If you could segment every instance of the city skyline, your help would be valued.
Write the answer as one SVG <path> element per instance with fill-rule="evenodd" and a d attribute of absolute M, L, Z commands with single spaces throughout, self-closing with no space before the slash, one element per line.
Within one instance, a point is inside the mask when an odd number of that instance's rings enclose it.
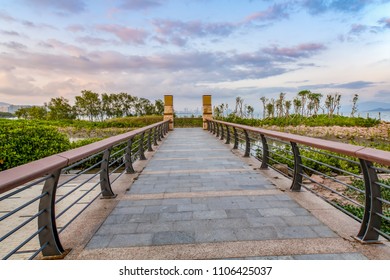
<path fill-rule="evenodd" d="M 22 0 L 10 1 L 0 0 L 0 101 L 13 104 L 25 104 L 40 105 L 54 97 L 62 96 L 72 101 L 83 90 L 112 93 L 124 92 L 153 100 L 162 99 L 164 94 L 173 94 L 177 110 L 200 108 L 202 94 L 213 94 L 213 104 L 228 103 L 233 107 L 236 95 L 242 97 L 244 101 L 259 110 L 261 106 L 260 97 L 277 98 L 280 92 L 285 92 L 287 99 L 293 99 L 298 91 L 305 89 L 326 94 L 340 92 L 343 96 L 343 105 L 349 105 L 354 94 L 359 94 L 359 102 L 375 101 L 390 104 L 390 1 L 386 0 L 332 0 L 261 1 L 257 0 L 240 1 L 148 0 L 86 1 L 82 0 L 55 1 L 41 0 Z"/>

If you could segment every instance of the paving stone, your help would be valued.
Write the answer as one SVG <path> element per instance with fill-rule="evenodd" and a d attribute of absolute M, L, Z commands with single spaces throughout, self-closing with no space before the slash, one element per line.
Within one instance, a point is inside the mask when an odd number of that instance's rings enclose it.
<path fill-rule="evenodd" d="M 234 232 L 237 237 L 238 240 L 261 240 L 276 239 L 277 237 L 277 233 L 274 227 L 270 226 L 264 226 L 262 227 L 256 227 L 234 229 L 236 230 Z"/>
<path fill-rule="evenodd" d="M 89 242 L 86 247 L 87 249 L 91 249 L 106 248 L 109 244 L 113 236 L 111 235 L 96 235 L 92 237 L 92 238 Z"/>
<path fill-rule="evenodd" d="M 177 206 L 175 205 L 158 205 L 156 206 L 146 206 L 144 212 L 145 213 L 160 213 L 173 212 L 177 212 Z"/>
<path fill-rule="evenodd" d="M 170 232 L 159 232 L 154 234 L 152 242 L 153 245 L 176 244 L 180 244 L 193 243 L 195 240 L 195 234 L 191 232 L 177 231 L 172 231 Z"/>
<path fill-rule="evenodd" d="M 208 210 L 208 206 L 205 204 L 187 204 L 183 205 L 178 205 L 177 207 L 177 211 L 180 212 L 193 211 L 197 211 Z"/>
<path fill-rule="evenodd" d="M 322 222 L 321 222 L 313 216 L 292 216 L 290 217 L 283 217 L 284 221 L 289 225 L 294 226 L 310 226 L 310 225 L 314 226 L 318 225 L 322 225 Z"/>
<path fill-rule="evenodd" d="M 287 226 L 287 223 L 280 217 L 275 216 L 273 217 L 248 217 L 247 220 L 250 226 L 253 227 L 272 226 Z"/>
<path fill-rule="evenodd" d="M 145 207 L 143 206 L 136 206 L 134 207 L 119 207 L 115 208 L 112 212 L 112 214 L 116 215 L 121 214 L 140 214 L 144 212 Z"/>
<path fill-rule="evenodd" d="M 258 210 L 262 216 L 266 217 L 277 216 L 295 216 L 295 214 L 288 208 L 269 208 L 267 209 L 260 209 Z"/>
<path fill-rule="evenodd" d="M 338 235 L 326 226 L 324 225 L 319 225 L 317 226 L 311 226 L 311 229 L 315 231 L 319 236 L 324 238 L 331 237 L 338 237 Z"/>
<path fill-rule="evenodd" d="M 112 248 L 130 247 L 137 246 L 143 246 L 152 245 L 152 242 L 153 234 L 149 233 L 141 233 L 137 234 L 122 234 L 114 235 L 107 247 Z"/>
<path fill-rule="evenodd" d="M 259 217 L 261 216 L 257 209 L 228 209 L 224 212 L 226 212 L 228 218 L 244 218 L 255 217 Z"/>
<path fill-rule="evenodd" d="M 193 219 L 218 219 L 227 218 L 227 214 L 226 214 L 225 210 L 210 210 L 208 211 L 197 211 L 193 212 Z"/>
<path fill-rule="evenodd" d="M 139 224 L 136 231 L 138 233 L 151 233 L 169 231 L 173 231 L 173 222 L 167 222 L 159 223 L 155 222 L 152 222 L 148 223 L 139 223 Z"/>
<path fill-rule="evenodd" d="M 233 230 L 229 229 L 217 229 L 211 230 L 207 229 L 209 230 L 197 231 L 195 233 L 195 242 L 203 243 L 212 242 L 236 241 L 238 240 Z"/>
<path fill-rule="evenodd" d="M 279 238 L 300 238 L 298 239 L 305 238 L 318 238 L 319 236 L 316 232 L 309 227 L 307 226 L 289 226 L 285 227 L 275 226 L 275 228 L 277 232 Z"/>
<path fill-rule="evenodd" d="M 159 220 L 162 221 L 172 221 L 187 220 L 191 220 L 193 216 L 193 212 L 178 212 L 174 213 L 161 213 L 160 216 Z"/>
<path fill-rule="evenodd" d="M 97 235 L 113 235 L 118 234 L 135 233 L 138 226 L 138 223 L 122 223 L 118 224 L 103 224 L 99 229 L 96 234 Z"/>

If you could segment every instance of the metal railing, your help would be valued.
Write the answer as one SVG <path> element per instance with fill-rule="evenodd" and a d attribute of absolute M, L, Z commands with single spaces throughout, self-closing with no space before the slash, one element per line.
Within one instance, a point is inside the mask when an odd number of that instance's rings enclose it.
<path fill-rule="evenodd" d="M 359 146 L 269 130 L 215 120 L 207 119 L 208 130 L 227 144 L 233 144 L 233 149 L 243 149 L 245 157 L 253 156 L 261 162 L 260 170 L 270 167 L 292 179 L 291 191 L 300 191 L 302 187 L 316 194 L 337 208 L 361 223 L 361 227 L 356 238 L 363 242 L 377 242 L 380 235 L 390 241 L 390 152 Z"/>
<path fill-rule="evenodd" d="M 116 197 L 111 185 L 124 173 L 134 173 L 133 163 L 138 159 L 145 160 L 145 151 L 153 151 L 153 145 L 157 145 L 168 131 L 169 120 L 157 123 L 78 148 L 54 155 L 20 166 L 0 172 L 0 259 L 33 259 L 38 256 L 62 256 L 65 251 L 60 239 L 61 235 L 75 219 L 80 216 L 98 197 L 111 199 Z"/>

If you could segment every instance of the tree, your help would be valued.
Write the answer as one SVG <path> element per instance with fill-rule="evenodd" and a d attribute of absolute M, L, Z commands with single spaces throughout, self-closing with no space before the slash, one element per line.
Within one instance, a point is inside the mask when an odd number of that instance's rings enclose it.
<path fill-rule="evenodd" d="M 236 101 L 235 110 L 234 112 L 236 116 L 241 117 L 243 117 L 243 102 L 244 100 L 240 97 L 236 97 Z"/>
<path fill-rule="evenodd" d="M 249 105 L 246 107 L 247 117 L 249 117 L 253 119 L 254 115 L 253 116 L 254 112 L 254 107 L 253 107 L 250 105 Z"/>
<path fill-rule="evenodd" d="M 337 93 L 333 94 L 328 94 L 326 97 L 325 103 L 325 107 L 328 111 L 328 116 L 331 117 L 333 116 L 336 109 L 337 108 L 339 108 L 341 99 L 341 95 Z"/>
<path fill-rule="evenodd" d="M 294 114 L 297 115 L 298 115 L 301 109 L 302 105 L 301 99 L 297 98 L 296 97 L 293 101 L 294 110 Z"/>
<path fill-rule="evenodd" d="M 311 93 L 309 90 L 303 90 L 299 92 L 298 95 L 301 99 L 301 111 L 302 109 L 301 115 L 303 116 L 305 115 L 306 103 L 308 95 Z"/>
<path fill-rule="evenodd" d="M 76 114 L 74 110 L 70 104 L 69 105 L 69 100 L 68 100 L 63 97 L 59 97 L 55 98 L 51 98 L 50 102 L 46 105 L 49 110 L 47 117 L 50 120 L 57 120 L 74 119 L 76 118 Z"/>
<path fill-rule="evenodd" d="M 261 102 L 262 100 L 263 108 L 263 119 L 265 119 L 266 115 L 266 105 L 268 101 L 268 99 L 263 96 L 263 97 L 260 98 Z"/>
<path fill-rule="evenodd" d="M 91 121 L 99 119 L 99 115 L 101 120 L 103 119 L 102 112 L 102 104 L 98 94 L 88 90 L 83 90 L 82 92 L 82 96 L 76 96 L 75 108 L 79 116 L 87 117 Z"/>
<path fill-rule="evenodd" d="M 359 98 L 358 94 L 355 94 L 352 101 L 353 105 L 352 108 L 351 117 L 355 117 L 354 116 L 357 112 L 357 106 L 358 96 Z"/>
<path fill-rule="evenodd" d="M 164 113 L 164 103 L 161 99 L 157 99 L 156 101 L 155 99 L 155 114 L 158 115 L 163 115 Z"/>
<path fill-rule="evenodd" d="M 17 117 L 18 118 L 27 119 L 29 115 L 28 110 L 30 108 L 22 108 L 18 109 L 15 113 L 15 114 Z"/>
<path fill-rule="evenodd" d="M 292 101 L 288 100 L 286 100 L 284 106 L 285 110 L 285 114 L 284 112 L 286 118 L 289 118 L 290 114 L 290 110 L 292 105 Z"/>
<path fill-rule="evenodd" d="M 284 110 L 283 105 L 284 107 L 284 100 L 286 93 L 280 93 L 279 98 L 276 102 L 275 105 L 276 107 L 277 117 L 279 117 L 279 118 L 283 116 Z"/>
<path fill-rule="evenodd" d="M 274 112 L 275 110 L 274 101 L 272 98 L 272 101 L 266 105 L 267 115 L 267 117 L 270 117 L 274 118 Z"/>

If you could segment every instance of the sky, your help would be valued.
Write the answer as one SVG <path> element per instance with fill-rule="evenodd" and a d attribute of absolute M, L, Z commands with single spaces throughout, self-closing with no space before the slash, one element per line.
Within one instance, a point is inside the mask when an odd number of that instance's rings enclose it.
<path fill-rule="evenodd" d="M 116 93 L 123 92 L 153 100 L 162 99 L 165 94 L 173 94 L 175 110 L 201 108 L 201 95 L 212 94 L 214 106 L 225 102 L 233 107 L 237 96 L 243 97 L 245 103 L 258 109 L 262 107 L 260 97 L 277 98 L 280 92 L 286 93 L 286 99 L 293 99 L 300 90 L 306 89 L 323 94 L 341 93 L 343 105 L 351 104 L 354 93 L 359 95 L 359 102 L 369 101 L 390 102 L 390 0 L 306 0 L 284 1 L 254 0 L 71 0 L 62 1 L 45 0 L 0 0 L 0 103 L 41 105 L 55 97 L 63 96 L 73 103 L 75 95 L 81 95 L 81 90 L 91 90 L 98 93 Z"/>

